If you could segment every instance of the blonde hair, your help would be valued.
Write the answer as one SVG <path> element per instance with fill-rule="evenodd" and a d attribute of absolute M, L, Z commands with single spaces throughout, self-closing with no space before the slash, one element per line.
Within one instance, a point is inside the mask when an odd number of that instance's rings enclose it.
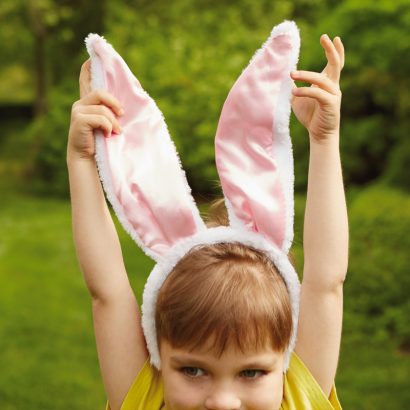
<path fill-rule="evenodd" d="M 243 352 L 254 351 L 271 347 L 275 351 L 284 352 L 288 346 L 292 331 L 292 315 L 289 294 L 284 281 L 271 260 L 263 252 L 240 243 L 220 243 L 211 245 L 202 245 L 192 248 L 176 265 L 162 286 L 158 296 L 155 315 L 158 346 L 164 339 L 174 347 L 194 350 L 203 347 L 206 342 L 212 341 L 212 351 L 220 357 L 228 345 L 235 347 Z M 209 211 L 207 227 L 212 227 L 229 224 L 226 210 L 222 199 L 214 202 Z"/>

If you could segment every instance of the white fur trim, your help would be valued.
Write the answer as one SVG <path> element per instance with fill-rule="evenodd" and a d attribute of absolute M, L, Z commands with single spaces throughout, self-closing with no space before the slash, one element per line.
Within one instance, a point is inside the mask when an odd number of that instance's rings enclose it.
<path fill-rule="evenodd" d="M 232 204 L 228 197 L 224 196 L 224 200 L 228 215 L 229 225 L 230 227 L 235 228 L 241 230 L 248 230 L 246 229 L 245 225 L 241 219 L 237 217 Z"/>
<path fill-rule="evenodd" d="M 273 27 L 269 36 L 259 49 L 253 55 L 248 64 L 242 71 L 243 72 L 248 66 L 252 64 L 255 59 L 259 56 L 268 45 L 272 38 L 276 37 L 281 34 L 288 33 L 292 36 L 293 43 L 294 43 L 293 47 L 297 46 L 296 47 L 297 52 L 296 57 L 297 58 L 299 52 L 299 48 L 298 43 L 300 44 L 299 34 L 299 30 L 295 22 L 288 20 L 284 20 L 283 22 Z"/>
<path fill-rule="evenodd" d="M 151 363 L 160 370 L 161 365 L 159 349 L 157 342 L 155 320 L 156 303 L 159 292 L 168 275 L 183 256 L 193 247 L 197 245 L 206 245 L 224 242 L 238 242 L 255 248 L 264 252 L 269 256 L 284 279 L 289 293 L 292 310 L 293 329 L 289 346 L 285 354 L 284 371 L 288 369 L 290 360 L 290 356 L 295 346 L 298 321 L 299 307 L 299 299 L 300 285 L 298 277 L 286 254 L 268 242 L 262 235 L 248 231 L 240 230 L 225 226 L 210 228 L 182 241 L 171 249 L 157 264 L 152 271 L 145 285 L 143 294 L 142 313 L 142 325 L 150 356 Z"/>
<path fill-rule="evenodd" d="M 294 231 L 294 165 L 289 125 L 291 112 L 291 100 L 292 80 L 288 74 L 283 80 L 279 94 L 278 104 L 276 106 L 276 112 L 273 132 L 275 136 L 273 140 L 272 151 L 276 152 L 275 157 L 278 163 L 278 169 L 284 190 L 286 205 L 286 218 L 285 239 L 281 249 L 287 254 L 293 241 Z M 287 21 L 274 28 L 273 35 L 288 32 L 291 37 L 292 49 L 287 72 L 289 73 L 296 68 L 299 56 L 300 46 L 300 37 L 299 30 L 295 23 L 291 21 Z"/>

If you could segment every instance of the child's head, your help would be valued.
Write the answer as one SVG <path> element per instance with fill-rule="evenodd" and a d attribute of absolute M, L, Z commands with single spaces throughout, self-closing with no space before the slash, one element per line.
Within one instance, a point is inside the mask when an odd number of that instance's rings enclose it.
<path fill-rule="evenodd" d="M 179 261 L 160 289 L 156 307 L 156 330 L 160 350 L 166 402 L 169 409 L 218 408 L 235 409 L 238 403 L 257 409 L 273 409 L 280 406 L 282 394 L 283 356 L 291 338 L 292 326 L 292 314 L 288 290 L 282 277 L 277 271 L 270 258 L 260 251 L 240 243 L 219 243 L 194 248 Z M 223 384 L 225 389 L 219 389 Z M 219 215 L 218 222 L 222 223 Z"/>
<path fill-rule="evenodd" d="M 263 349 L 267 347 L 283 353 L 289 343 L 292 327 L 292 320 L 289 296 L 285 283 L 269 258 L 260 251 L 239 243 L 220 243 L 192 249 L 174 268 L 163 285 L 157 298 L 156 321 L 158 342 L 165 340 L 175 347 L 183 347 L 195 350 L 200 347 L 211 337 L 214 339 L 213 352 L 220 356 L 227 346 L 233 346 L 244 352 Z"/>

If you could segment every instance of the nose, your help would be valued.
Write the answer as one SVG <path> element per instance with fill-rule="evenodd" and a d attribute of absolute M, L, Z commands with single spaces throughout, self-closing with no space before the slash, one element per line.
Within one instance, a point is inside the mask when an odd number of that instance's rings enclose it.
<path fill-rule="evenodd" d="M 241 401 L 235 392 L 226 388 L 215 388 L 207 397 L 205 403 L 205 408 L 208 410 L 239 410 L 241 407 Z"/>

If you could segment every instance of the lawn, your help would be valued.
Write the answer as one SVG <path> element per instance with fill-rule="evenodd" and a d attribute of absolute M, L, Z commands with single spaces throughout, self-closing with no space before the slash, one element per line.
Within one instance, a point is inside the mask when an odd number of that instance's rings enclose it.
<path fill-rule="evenodd" d="M 77 263 L 71 235 L 70 206 L 68 201 L 27 196 L 9 190 L 1 195 L 0 210 L 0 376 L 0 410 L 28 409 L 33 410 L 94 410 L 103 409 L 105 405 L 105 395 L 99 371 L 92 321 L 90 299 Z M 410 398 L 408 386 L 410 358 L 395 351 L 393 345 L 352 337 L 349 323 L 345 323 L 340 363 L 336 382 L 339 396 L 344 408 L 357 410 L 394 409 L 406 409 Z M 119 228 L 125 261 L 132 286 L 139 300 L 145 279 L 153 264 L 142 253 L 123 230 Z M 301 239 L 304 198 L 298 198 L 296 203 L 295 244 L 300 244 Z M 299 268 L 302 263 L 301 246 L 295 248 Z"/>

